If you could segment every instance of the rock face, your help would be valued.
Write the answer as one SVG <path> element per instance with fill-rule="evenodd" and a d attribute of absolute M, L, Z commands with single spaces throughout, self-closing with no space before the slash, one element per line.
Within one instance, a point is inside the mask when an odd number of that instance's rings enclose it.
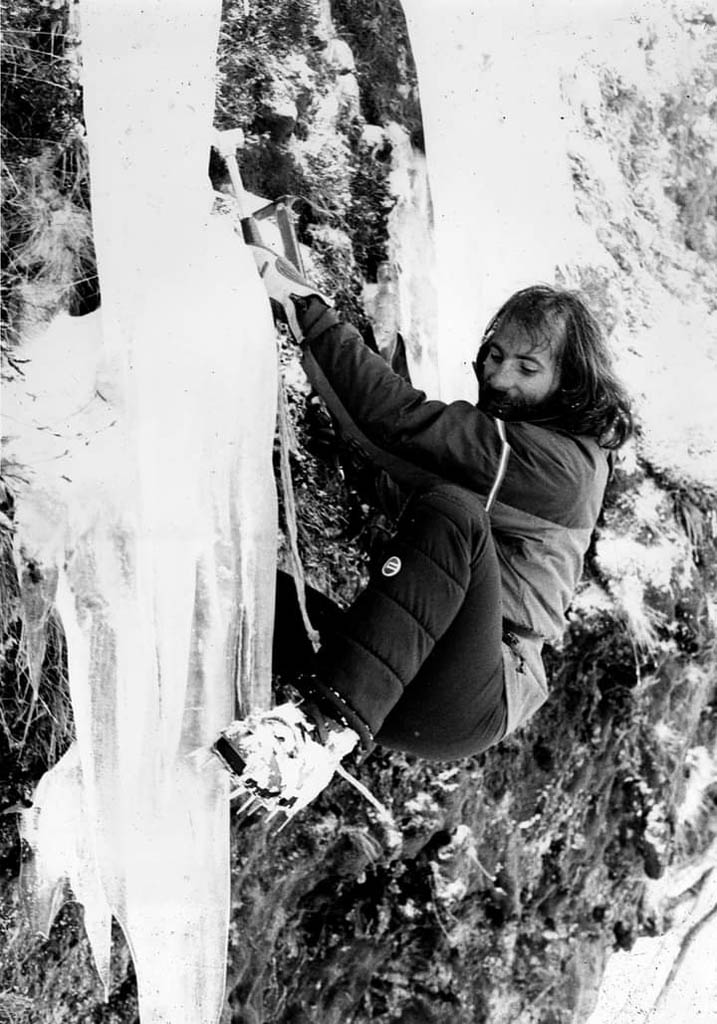
<path fill-rule="evenodd" d="M 548 651 L 552 698 L 527 728 L 484 756 L 455 765 L 431 765 L 380 750 L 361 766 L 359 777 L 392 812 L 397 828 L 389 830 L 341 780 L 278 836 L 252 819 L 234 823 L 232 906 L 226 1023 L 581 1024 L 592 1011 L 608 954 L 666 926 L 675 914 L 666 883 L 656 901 L 653 882 L 698 862 L 717 832 L 715 660 L 717 454 L 710 425 L 716 344 L 713 212 L 717 201 L 714 155 L 717 28 L 706 6 L 694 5 L 659 22 L 638 19 L 618 62 L 586 61 L 563 86 L 574 118 L 569 154 L 577 214 L 595 233 L 588 259 L 561 269 L 562 282 L 582 288 L 611 334 L 623 373 L 636 393 L 642 432 L 617 469 L 561 649 Z M 391 2 L 251 2 L 226 4 L 217 123 L 245 131 L 242 167 L 247 189 L 261 196 L 304 195 L 298 226 L 320 281 L 355 322 L 370 331 L 361 296 L 391 259 L 392 181 L 402 180 L 391 138 L 422 146 L 420 108 L 401 10 Z M 18 911 L 16 877 L 21 855 L 6 815 L 2 843 L 5 943 L 0 971 L 0 1015 L 14 1021 L 118 1023 L 137 1020 L 134 981 L 127 949 L 118 935 L 110 1001 L 102 1003 L 75 906 L 66 907 L 47 942 L 30 937 Z M 310 581 L 337 598 L 350 601 L 365 574 L 369 538 L 382 524 L 335 471 L 336 449 L 288 351 L 282 354 L 296 443 L 292 457 L 303 559 Z M 3 680 L 4 807 L 18 803 L 73 731 L 63 697 L 61 628 L 51 621 L 38 704 L 24 745 L 26 669 L 17 653 L 19 604 L 12 576 L 2 574 L 9 614 Z"/>

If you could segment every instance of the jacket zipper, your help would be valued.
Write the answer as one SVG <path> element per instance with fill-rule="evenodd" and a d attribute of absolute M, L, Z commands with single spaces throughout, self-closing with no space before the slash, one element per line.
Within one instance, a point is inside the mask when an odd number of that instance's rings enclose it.
<path fill-rule="evenodd" d="M 486 503 L 486 512 L 490 511 L 498 492 L 504 478 L 511 449 L 508 442 L 504 422 L 496 417 L 494 420 L 501 442 L 501 450 L 498 467 L 495 479 Z"/>

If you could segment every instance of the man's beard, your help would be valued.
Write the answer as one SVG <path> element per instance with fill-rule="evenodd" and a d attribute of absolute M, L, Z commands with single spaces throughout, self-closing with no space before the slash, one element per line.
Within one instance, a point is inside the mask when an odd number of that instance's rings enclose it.
<path fill-rule="evenodd" d="M 508 422 L 525 421 L 533 421 L 556 417 L 559 412 L 558 404 L 554 399 L 538 402 L 533 402 L 523 399 L 511 399 L 488 385 L 481 385 L 478 408 L 487 414 Z"/>

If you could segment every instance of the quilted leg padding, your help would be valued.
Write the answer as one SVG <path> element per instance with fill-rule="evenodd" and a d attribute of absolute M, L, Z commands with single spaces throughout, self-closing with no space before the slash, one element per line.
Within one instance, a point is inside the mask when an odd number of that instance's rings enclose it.
<path fill-rule="evenodd" d="M 467 591 L 486 558 L 495 558 L 487 517 L 478 497 L 450 484 L 424 492 L 413 497 L 400 521 L 397 533 L 371 572 L 369 584 L 341 620 L 338 633 L 330 637 L 318 656 L 318 674 L 326 689 L 325 696 L 330 700 L 332 690 L 376 732 L 460 610 Z"/>

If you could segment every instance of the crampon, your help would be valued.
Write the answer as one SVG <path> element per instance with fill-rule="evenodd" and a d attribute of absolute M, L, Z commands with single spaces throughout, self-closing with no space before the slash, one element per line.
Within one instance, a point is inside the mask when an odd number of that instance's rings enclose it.
<path fill-rule="evenodd" d="M 239 810 L 248 814 L 264 809 L 269 820 L 279 815 L 285 816 L 281 828 L 326 788 L 335 774 L 345 779 L 386 819 L 390 819 L 388 812 L 366 787 L 346 771 L 340 761 L 356 747 L 359 737 L 351 728 L 332 723 L 319 741 L 317 727 L 297 704 L 285 703 L 267 711 L 255 713 L 233 723 L 222 731 L 212 748 L 230 774 L 234 785 L 230 799 L 244 798 Z"/>

